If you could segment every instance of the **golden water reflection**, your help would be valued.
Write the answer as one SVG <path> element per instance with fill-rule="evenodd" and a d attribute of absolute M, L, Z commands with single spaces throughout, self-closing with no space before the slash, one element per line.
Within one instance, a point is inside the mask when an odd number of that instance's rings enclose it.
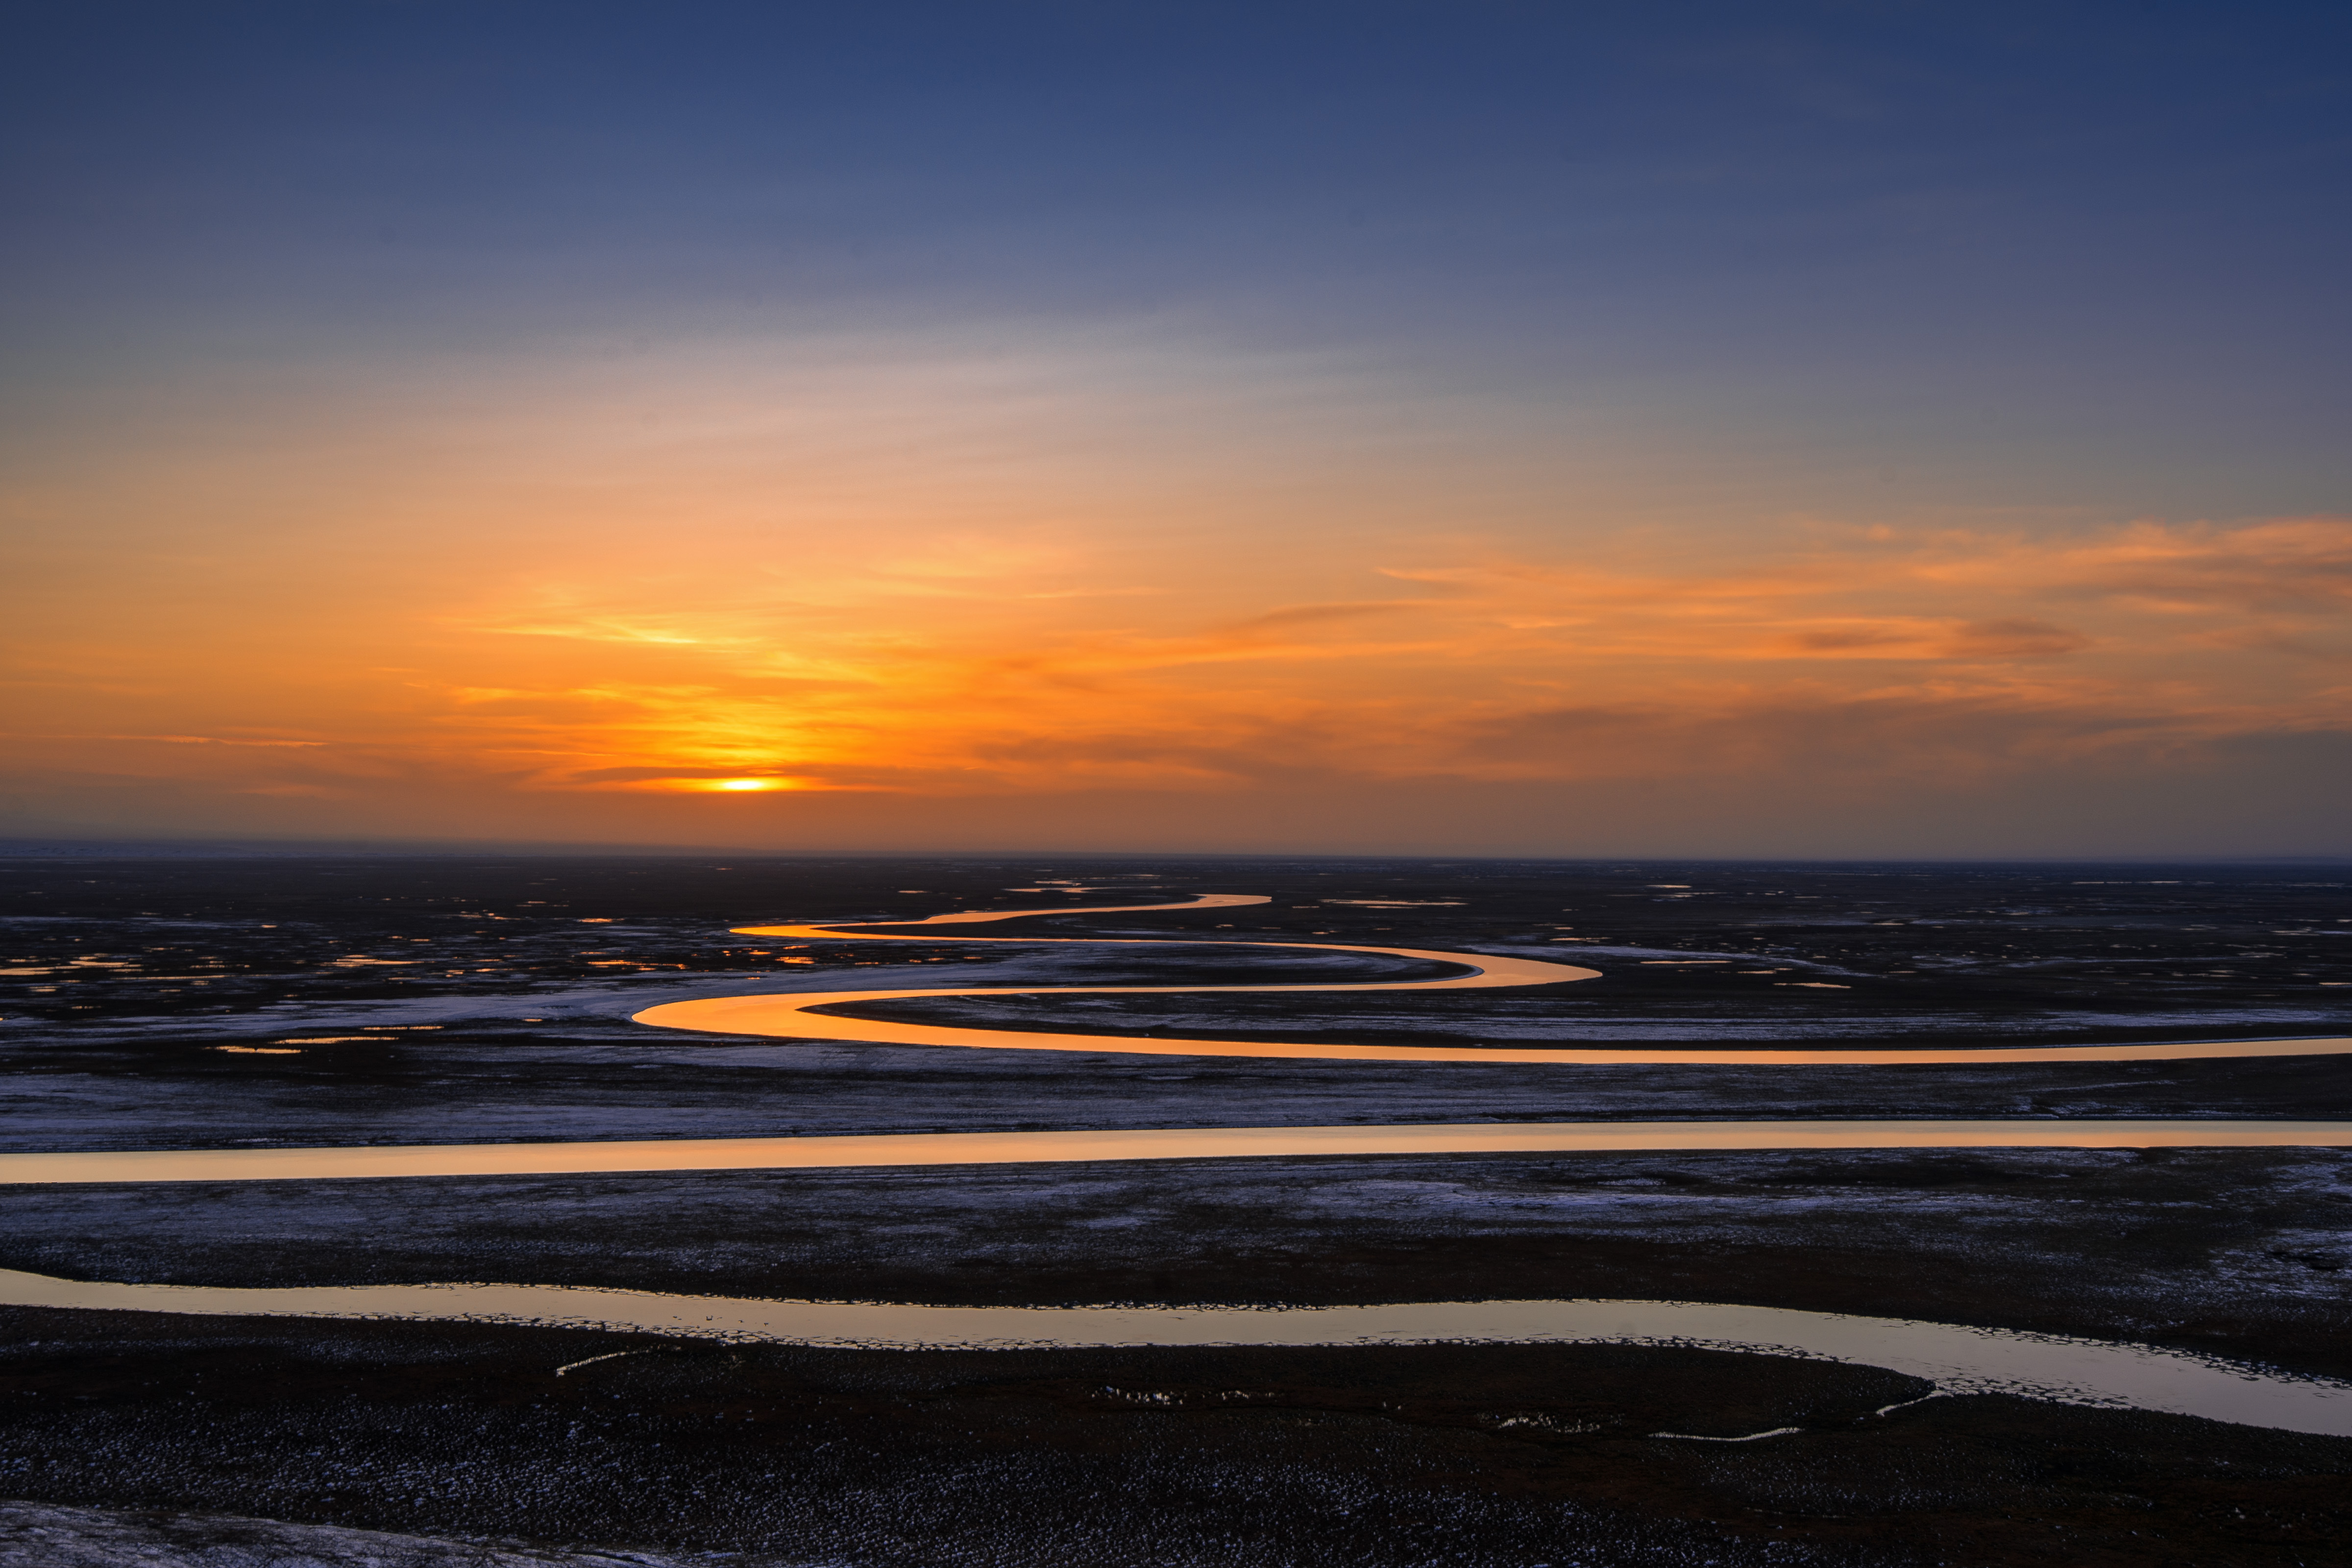
<path fill-rule="evenodd" d="M 1969 1065 L 2177 1060 L 2352 1054 L 2352 1037 L 2093 1046 L 1918 1049 L 1760 1048 L 1711 1049 L 1413 1047 L 1338 1044 L 1181 1039 L 959 1026 L 844 1016 L 831 1010 L 879 1001 L 1003 995 L 1429 991 L 1555 984 L 1598 978 L 1600 970 L 1510 956 L 1343 944 L 1246 942 L 1230 945 L 1384 955 L 1456 965 L 1467 972 L 1433 980 L 1233 985 L 929 988 L 793 993 L 699 999 L 660 1005 L 632 1015 L 635 1023 L 698 1032 L 933 1047 L 1251 1058 L 1587 1066 Z M 1210 894 L 1186 902 L 950 913 L 924 919 L 862 923 L 896 927 L 990 922 L 1034 915 L 1196 910 L 1267 903 L 1264 895 Z M 737 934 L 782 939 L 939 942 L 937 937 L 877 934 L 854 922 L 737 928 Z M 1153 939 L 956 937 L 958 941 L 1151 946 Z M 1193 946 L 1220 939 L 1167 938 Z"/>
<path fill-rule="evenodd" d="M 0 1153 L 0 1184 L 454 1177 L 1288 1157 L 1508 1153 L 1555 1154 L 1691 1151 L 1997 1148 L 2352 1147 L 2352 1121 L 2286 1121 L 2034 1120 L 1799 1120 L 1407 1124 L 843 1135 L 766 1138 L 302 1148 Z"/>

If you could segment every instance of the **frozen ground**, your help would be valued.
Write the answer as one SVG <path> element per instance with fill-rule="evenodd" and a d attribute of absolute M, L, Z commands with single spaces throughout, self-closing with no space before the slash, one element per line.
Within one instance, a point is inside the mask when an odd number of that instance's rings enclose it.
<path fill-rule="evenodd" d="M 0 1503 L 0 1563 L 15 1568 L 706 1568 L 714 1558 L 699 1552 L 685 1557 L 663 1553 L 580 1552 L 535 1548 L 525 1543 L 457 1540 L 164 1510 L 68 1508 L 26 1503 Z M 728 1554 L 729 1568 L 830 1568 L 815 1562 Z"/>

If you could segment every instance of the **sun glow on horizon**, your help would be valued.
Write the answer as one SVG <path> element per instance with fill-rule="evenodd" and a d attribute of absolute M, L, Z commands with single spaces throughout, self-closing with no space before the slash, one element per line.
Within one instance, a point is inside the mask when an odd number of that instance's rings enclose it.
<path fill-rule="evenodd" d="M 1704 91 L 1636 45 L 1576 90 L 1465 68 L 1448 97 L 1416 48 L 1388 91 L 1302 100 L 1284 68 L 1256 122 L 1126 112 L 1067 121 L 1063 27 L 1009 77 L 949 69 L 974 105 L 909 96 L 907 138 L 873 137 L 876 85 L 816 51 L 798 100 L 712 56 L 627 163 L 608 167 L 610 83 L 526 51 L 557 133 L 519 135 L 511 94 L 352 94 L 352 121 L 304 89 L 267 121 L 165 114 L 133 77 L 91 79 L 30 121 L 57 164 L 1 299 L 39 331 L 0 383 L 5 729 L 0 816 L 15 833 L 543 837 L 572 842 L 1620 851 L 1638 843 L 1751 854 L 2352 847 L 2328 785 L 2352 754 L 2352 522 L 2327 315 L 2346 297 L 2312 228 L 2309 174 L 2276 177 L 2259 240 L 2242 189 L 2218 205 L 2148 172 L 2161 140 L 2119 135 L 2071 69 L 2044 82 L 2160 228 L 2122 223 L 2090 266 L 2083 164 L 2027 158 L 1974 89 L 1917 113 L 1929 161 L 1867 149 L 1778 49 L 1736 55 L 1765 97 Z M 2229 94 L 2209 126 L 2262 168 L 2303 168 Z M 149 133 L 82 136 L 92 105 Z M 1101 57 L 1160 82 L 1158 49 Z M 2092 26 L 2078 58 L 2105 73 L 2110 40 Z M 1520 23 L 1433 26 L 1449 46 Z M 1116 167 L 1129 196 L 1077 199 Z M 2180 134 L 2181 98 L 2143 124 Z M 2270 95 L 2285 54 L 2243 79 Z"/>

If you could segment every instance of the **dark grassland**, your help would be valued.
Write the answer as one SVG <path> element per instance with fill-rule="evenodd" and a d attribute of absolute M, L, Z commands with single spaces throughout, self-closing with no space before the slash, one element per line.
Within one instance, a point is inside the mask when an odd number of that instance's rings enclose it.
<path fill-rule="evenodd" d="M 1520 994 L 910 1000 L 898 1016 L 1097 1032 L 1442 1044 L 1943 1045 L 2272 1037 L 2352 1033 L 2352 868 L 982 860 L 116 859 L 62 857 L 0 862 L 0 1148 L 19 1150 L 718 1136 L 803 1132 L 1619 1118 L 2131 1116 L 2352 1119 L 2352 1058 L 2043 1068 L 1561 1068 L 922 1050 L 661 1034 L 625 1021 L 656 1001 L 772 989 L 1372 979 L 1431 973 L 1392 960 L 1264 949 L 1282 940 L 1556 954 L 1605 977 Z M 575 1546 L 747 1553 L 739 1563 L 1105 1564 L 2295 1563 L 2343 1561 L 2352 1441 L 1979 1396 L 1871 1413 L 1921 1391 L 1893 1373 L 1718 1352 L 1573 1347 L 918 1353 L 730 1347 L 570 1331 L 9 1310 L 0 1364 L 0 1496 Z M 494 1279 L 903 1300 L 1314 1302 L 1575 1295 L 1749 1301 L 2153 1342 L 2352 1377 L 2352 1159 L 2324 1150 L 1425 1157 L 789 1173 L 0 1189 L 0 1266 L 79 1278 L 232 1284 Z M 1244 945 L 1111 949 L 744 939 L 728 925 L 1175 898 L 1200 891 L 1269 892 L 1271 906 L 1169 915 L 1055 916 L 966 933 L 1205 938 Z M 61 1547 L 0 1521 L 0 1561 L 52 1562 Z M 173 1526 L 184 1556 L 248 1527 L 200 1519 Z M 308 1538 L 321 1561 L 373 1562 L 349 1532 Z"/>

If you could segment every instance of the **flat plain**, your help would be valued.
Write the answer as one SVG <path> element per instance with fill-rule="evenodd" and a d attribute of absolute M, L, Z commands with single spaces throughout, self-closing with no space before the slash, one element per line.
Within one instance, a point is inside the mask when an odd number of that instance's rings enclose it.
<path fill-rule="evenodd" d="M 797 988 L 1035 986 L 1022 994 L 879 1003 L 872 1016 L 1051 1031 L 1390 1045 L 1947 1047 L 2305 1037 L 2352 1033 L 2352 872 L 2340 866 L 1998 866 L 1130 859 L 119 858 L 54 855 L 1 861 L 0 1151 L 207 1148 L 1119 1128 L 1765 1118 L 2352 1119 L 2352 1058 L 1801 1068 L 1486 1066 L 928 1048 L 687 1035 L 627 1021 L 657 1002 Z M 1990 1394 L 1937 1398 L 1893 1372 L 1717 1351 L 1575 1344 L 884 1352 L 720 1343 L 512 1325 L 309 1321 L 11 1309 L 0 1367 L 0 1539 L 26 1562 L 167 1535 L 191 1562 L 300 1534 L 321 1561 L 556 1561 L 596 1552 L 783 1564 L 1893 1563 L 2327 1562 L 2352 1548 L 2352 1440 Z M 575 1176 L 17 1186 L 0 1204 L 0 1267 L 77 1279 L 233 1286 L 501 1280 L 743 1296 L 982 1304 L 1294 1304 L 1577 1297 L 1720 1301 L 1918 1319 L 2157 1344 L 2315 1376 L 2352 1376 L 2352 1157 L 2330 1149 L 1985 1150 L 1372 1157 Z M 1561 958 L 1601 977 L 1517 992 L 1059 996 L 1055 985 L 1324 983 L 1413 978 L 1405 961 L 1276 946 L 1321 942 Z M 908 943 L 752 939 L 730 927 L 1186 898 L 1206 891 L 1270 895 L 1253 908 L 1041 916 Z M 1026 934 L 1150 941 L 1099 948 L 960 940 Z"/>

